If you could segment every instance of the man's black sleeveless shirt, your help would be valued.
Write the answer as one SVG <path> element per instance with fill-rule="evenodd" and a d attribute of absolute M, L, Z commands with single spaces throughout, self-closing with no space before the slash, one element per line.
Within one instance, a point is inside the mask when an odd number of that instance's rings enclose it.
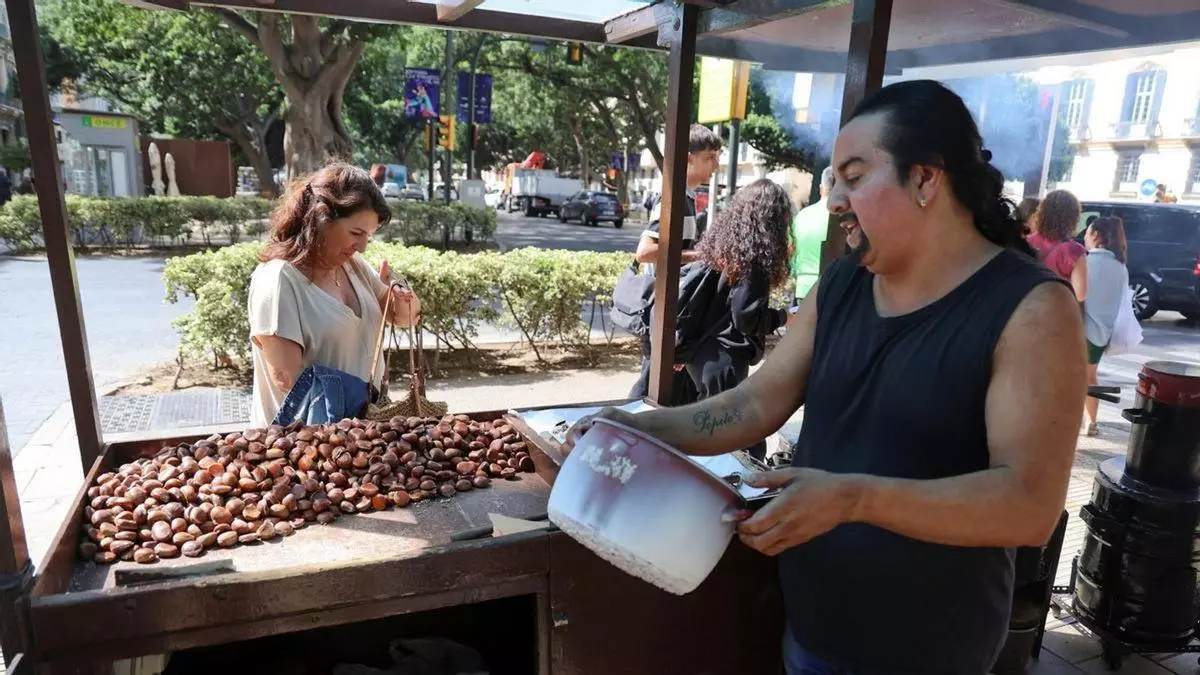
<path fill-rule="evenodd" d="M 872 273 L 845 258 L 833 264 L 820 281 L 813 361 L 795 464 L 841 473 L 859 473 L 915 479 L 936 479 L 984 470 L 990 465 L 984 407 L 996 344 L 1015 308 L 1034 287 L 1059 278 L 1032 258 L 1006 248 L 945 297 L 908 315 L 883 318 L 875 310 Z M 979 675 L 989 671 L 1006 635 L 1013 583 L 1013 549 L 955 547 L 921 542 L 866 524 L 845 524 L 781 555 L 780 570 L 789 623 L 801 647 L 858 675 L 881 673 Z"/>

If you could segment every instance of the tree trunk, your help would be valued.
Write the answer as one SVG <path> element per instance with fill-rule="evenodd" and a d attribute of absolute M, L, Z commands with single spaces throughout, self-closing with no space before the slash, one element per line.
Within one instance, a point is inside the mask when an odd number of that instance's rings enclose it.
<path fill-rule="evenodd" d="M 271 124 L 273 117 L 262 123 L 260 127 L 253 128 L 248 124 L 217 125 L 218 130 L 223 134 L 231 138 L 246 157 L 258 178 L 261 193 L 268 194 L 274 196 L 278 195 L 279 191 L 267 153 L 265 140 L 266 128 Z"/>
<path fill-rule="evenodd" d="M 317 16 L 263 12 L 259 14 L 257 24 L 230 10 L 217 10 L 225 23 L 257 44 L 266 56 L 284 92 L 286 99 L 284 151 L 288 177 L 292 178 L 317 169 L 331 158 L 349 159 L 353 152 L 353 142 L 343 121 L 343 93 L 366 44 L 356 33 L 345 21 L 331 21 L 323 31 Z"/>
<path fill-rule="evenodd" d="M 353 142 L 338 123 L 341 113 L 340 104 L 335 111 L 331 98 L 318 93 L 311 93 L 298 103 L 289 99 L 289 106 L 283 118 L 286 125 L 284 148 L 289 177 L 294 177 L 315 171 L 331 159 L 349 160 L 353 153 Z"/>
<path fill-rule="evenodd" d="M 658 130 L 650 120 L 647 112 L 637 98 L 640 94 L 631 90 L 628 101 L 633 111 L 635 120 L 642 133 L 644 141 L 660 172 L 664 170 L 664 160 L 662 151 L 658 143 L 657 134 Z"/>
<path fill-rule="evenodd" d="M 583 131 L 581 122 L 577 115 L 571 120 L 572 128 L 572 134 L 579 156 L 580 170 L 581 176 L 585 189 L 590 187 L 590 181 L 591 173 L 589 156 Z"/>

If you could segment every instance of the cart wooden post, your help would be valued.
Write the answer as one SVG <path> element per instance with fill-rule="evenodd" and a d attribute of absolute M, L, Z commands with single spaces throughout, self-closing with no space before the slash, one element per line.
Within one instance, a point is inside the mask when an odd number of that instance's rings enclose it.
<path fill-rule="evenodd" d="M 32 587 L 34 571 L 26 543 L 17 485 L 12 465 L 12 456 L 9 444 L 2 403 L 0 401 L 0 646 L 6 663 L 10 668 L 14 666 L 14 660 L 26 651 L 28 643 L 25 618 L 23 613 L 25 598 Z"/>
<path fill-rule="evenodd" d="M 11 0 L 7 6 L 36 187 L 64 358 L 83 470 L 85 475 L 101 451 L 101 431 L 73 251 L 71 243 L 60 166 L 34 4 L 34 0 Z"/>
<path fill-rule="evenodd" d="M 681 113 L 692 109 L 698 8 L 692 5 L 683 5 L 676 8 L 676 19 L 664 28 L 660 40 L 666 39 L 670 46 L 667 109 L 676 113 L 667 117 L 663 174 L 663 192 L 654 298 L 655 308 L 651 339 L 652 351 L 649 389 L 651 400 L 664 403 L 670 399 L 674 364 L 676 311 L 682 247 L 682 229 L 685 207 L 687 163 L 690 116 Z"/>

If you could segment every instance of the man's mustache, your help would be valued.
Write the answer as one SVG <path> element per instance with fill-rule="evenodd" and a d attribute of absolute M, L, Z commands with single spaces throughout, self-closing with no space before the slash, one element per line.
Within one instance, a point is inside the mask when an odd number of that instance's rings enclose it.
<path fill-rule="evenodd" d="M 838 224 L 847 223 L 857 223 L 857 218 L 855 213 L 851 212 L 846 213 L 842 214 L 838 217 Z"/>

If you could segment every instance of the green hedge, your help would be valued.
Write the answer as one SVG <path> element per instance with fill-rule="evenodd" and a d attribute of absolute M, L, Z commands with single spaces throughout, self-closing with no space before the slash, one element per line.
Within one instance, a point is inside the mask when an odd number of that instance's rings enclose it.
<path fill-rule="evenodd" d="M 365 257 L 376 267 L 385 257 L 392 269 L 404 275 L 421 298 L 426 329 L 451 349 L 471 346 L 480 326 L 493 322 L 519 329 L 536 351 L 539 343 L 551 342 L 573 348 L 588 343 L 591 331 L 580 315 L 588 305 L 604 307 L 621 272 L 630 262 L 630 254 L 521 249 L 503 253 L 460 254 L 378 241 L 369 246 Z M 176 321 L 184 350 L 194 355 L 231 355 L 249 361 L 248 290 L 250 276 L 257 263 L 258 243 L 244 243 L 212 251 L 168 259 L 163 275 L 168 301 L 175 302 L 182 296 L 195 298 L 196 308 Z"/>
<path fill-rule="evenodd" d="M 212 245 L 214 236 L 221 236 L 234 243 L 245 237 L 257 239 L 264 233 L 273 202 L 259 198 L 171 197 L 129 197 L 99 198 L 68 195 L 66 199 L 72 241 L 77 247 L 100 246 L 133 246 L 138 243 L 161 245 L 189 240 L 195 234 L 204 245 Z M 441 243 L 448 232 L 452 238 L 491 238 L 495 233 L 497 218 L 494 210 L 455 203 L 450 205 L 392 201 L 393 219 L 379 236 L 386 241 Z M 40 248 L 42 239 L 42 229 L 36 197 L 28 194 L 13 197 L 0 211 L 0 237 L 11 249 L 22 251 Z"/>
<path fill-rule="evenodd" d="M 427 243 L 442 243 L 446 234 L 453 240 L 470 240 L 474 239 L 489 240 L 494 237 L 497 225 L 497 213 L 494 209 L 477 207 L 457 202 L 449 204 L 412 201 L 388 200 L 393 214 L 392 221 L 376 236 L 384 242 Z"/>

